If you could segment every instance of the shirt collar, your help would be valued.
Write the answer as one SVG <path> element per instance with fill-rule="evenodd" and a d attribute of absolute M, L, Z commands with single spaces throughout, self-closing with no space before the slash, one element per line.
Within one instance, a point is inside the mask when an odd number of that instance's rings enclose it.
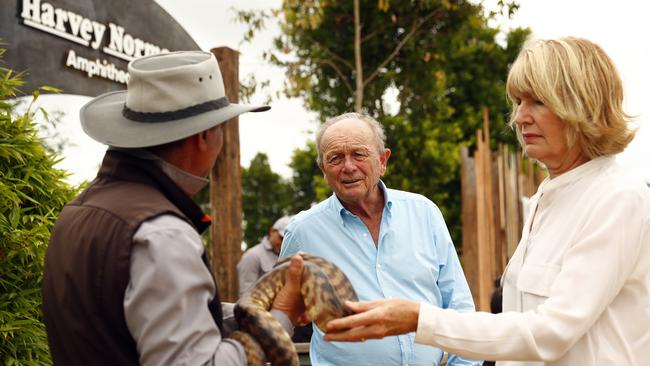
<path fill-rule="evenodd" d="M 264 248 L 265 249 L 269 251 L 273 251 L 273 247 L 268 237 L 269 236 L 264 236 L 262 240 L 261 239 L 261 243 Z"/>
<path fill-rule="evenodd" d="M 604 167 L 612 163 L 615 158 L 613 155 L 608 155 L 595 158 L 568 171 L 552 179 L 547 177 L 540 185 L 539 192 L 544 193 L 549 193 L 567 186 L 574 184 L 583 178 L 590 176 Z"/>
<path fill-rule="evenodd" d="M 139 148 L 125 148 L 109 147 L 109 150 L 116 150 L 138 158 L 152 161 L 159 166 L 162 171 L 176 184 L 185 192 L 190 196 L 194 196 L 209 183 L 208 179 L 191 174 L 167 162 L 158 156 L 145 149 Z"/>
<path fill-rule="evenodd" d="M 342 225 L 345 215 L 352 216 L 353 214 L 346 209 L 342 204 L 334 192 L 331 197 L 331 204 L 334 210 L 339 213 L 339 217 L 341 221 Z M 385 199 L 384 210 L 390 213 L 393 203 L 392 196 L 382 180 L 379 180 L 378 185 Z"/>

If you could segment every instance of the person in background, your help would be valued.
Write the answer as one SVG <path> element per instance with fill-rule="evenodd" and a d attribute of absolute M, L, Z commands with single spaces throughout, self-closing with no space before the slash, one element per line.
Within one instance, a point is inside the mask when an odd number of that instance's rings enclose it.
<path fill-rule="evenodd" d="M 347 113 L 326 121 L 317 132 L 316 143 L 318 154 L 317 163 L 334 193 L 330 198 L 295 216 L 287 228 L 280 256 L 285 257 L 301 251 L 323 257 L 340 267 L 350 280 L 360 299 L 367 300 L 400 297 L 409 297 L 437 307 L 473 312 L 474 304 L 453 244 L 440 211 L 434 203 L 420 195 L 387 188 L 380 179 L 384 174 L 391 151 L 384 147 L 385 134 L 380 124 L 369 116 L 356 113 Z M 439 349 L 414 344 L 414 333 L 356 344 L 324 342 L 322 331 L 314 327 L 310 348 L 310 357 L 313 365 L 438 365 L 443 355 Z M 480 365 L 480 361 L 470 361 L 451 355 L 447 365 Z"/>
<path fill-rule="evenodd" d="M 329 322 L 326 339 L 330 341 L 360 341 L 416 331 L 416 342 L 433 346 L 468 357 L 495 359 L 500 366 L 596 366 L 611 365 L 644 366 L 650 363 L 650 191 L 643 180 L 619 166 L 615 157 L 633 140 L 634 132 L 627 123 L 632 119 L 623 110 L 623 85 L 613 62 L 599 46 L 586 39 L 568 37 L 529 43 L 521 52 L 511 68 L 506 85 L 508 96 L 513 103 L 512 121 L 527 156 L 543 164 L 549 173 L 531 200 L 531 209 L 523 228 L 522 238 L 502 276 L 503 296 L 502 313 L 461 313 L 432 306 L 415 298 L 353 303 L 347 305 L 357 314 Z"/>
<path fill-rule="evenodd" d="M 223 144 L 223 122 L 247 111 L 263 111 L 269 108 L 232 104 L 226 99 L 221 73 L 215 57 L 210 53 L 198 51 L 182 51 L 144 57 L 130 62 L 128 67 L 130 78 L 127 90 L 100 95 L 85 105 L 80 114 L 83 129 L 91 137 L 109 146 L 97 176 L 77 198 L 65 206 L 57 219 L 46 254 L 42 292 L 45 323 L 54 364 L 64 365 L 247 365 L 247 357 L 242 343 L 226 338 L 224 321 L 218 291 L 200 235 L 210 224 L 210 220 L 190 198 L 209 182 L 205 177 L 210 173 Z M 300 290 L 303 260 L 296 255 L 291 261 L 287 282 L 274 301 L 271 312 L 289 332 L 304 319 L 304 306 Z"/>
<path fill-rule="evenodd" d="M 260 242 L 246 251 L 242 256 L 237 265 L 238 276 L 239 280 L 239 296 L 241 297 L 246 291 L 250 289 L 257 280 L 265 274 L 269 272 L 277 262 L 283 240 L 285 230 L 291 218 L 286 215 L 276 220 L 269 230 L 268 235 L 264 236 Z"/>

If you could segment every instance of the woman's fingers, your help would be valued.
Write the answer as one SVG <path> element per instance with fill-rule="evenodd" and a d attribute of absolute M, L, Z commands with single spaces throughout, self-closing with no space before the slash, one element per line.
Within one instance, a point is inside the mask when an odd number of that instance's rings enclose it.
<path fill-rule="evenodd" d="M 362 312 L 367 311 L 377 306 L 379 300 L 374 300 L 376 301 L 366 301 L 360 302 L 346 301 L 344 305 L 354 313 L 358 313 Z"/>
<path fill-rule="evenodd" d="M 356 314 L 354 314 L 343 318 L 336 319 L 329 322 L 326 327 L 328 332 L 336 332 L 358 327 L 365 325 L 372 321 L 373 314 L 370 310 L 374 308 L 376 301 L 366 302 L 356 302 L 346 301 L 346 307 Z"/>
<path fill-rule="evenodd" d="M 381 338 L 383 337 L 379 335 L 378 336 L 375 330 L 375 326 L 368 327 L 359 327 L 346 330 L 346 331 L 334 333 L 329 333 L 325 334 L 324 339 L 326 341 L 359 342 L 362 342 L 370 339 Z"/>
<path fill-rule="evenodd" d="M 333 320 L 327 323 L 326 327 L 328 332 L 338 332 L 357 327 L 365 325 L 368 321 L 368 313 L 362 313 L 351 315 L 346 317 Z"/>
<path fill-rule="evenodd" d="M 403 299 L 389 299 L 364 302 L 349 302 L 345 305 L 356 314 L 330 321 L 327 325 L 327 333 L 324 340 L 335 341 L 361 341 L 373 338 L 381 338 L 392 335 L 408 333 L 416 330 L 417 326 L 419 311 L 419 303 Z"/>

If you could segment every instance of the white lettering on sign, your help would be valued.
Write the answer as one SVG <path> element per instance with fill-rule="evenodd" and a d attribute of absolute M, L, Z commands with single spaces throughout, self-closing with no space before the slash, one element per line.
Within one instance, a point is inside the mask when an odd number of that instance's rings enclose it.
<path fill-rule="evenodd" d="M 25 24 L 38 29 L 85 46 L 90 46 L 97 50 L 101 42 L 106 26 L 100 23 L 91 20 L 73 12 L 59 8 L 54 8 L 51 4 L 37 0 L 23 0 L 23 8 L 21 15 Z"/>
<path fill-rule="evenodd" d="M 108 62 L 106 59 L 100 60 L 99 59 L 91 60 L 77 55 L 73 50 L 69 50 L 66 60 L 66 66 L 82 72 L 86 73 L 87 77 L 92 78 L 96 76 L 106 79 L 124 84 L 127 84 L 129 77 L 127 72 L 118 68 L 112 63 Z"/>
<path fill-rule="evenodd" d="M 22 11 L 20 15 L 25 25 L 32 27 L 93 49 L 99 49 L 106 32 L 107 26 L 66 9 L 56 8 L 51 4 L 40 0 L 22 0 Z M 109 23 L 110 31 L 108 45 L 101 49 L 108 54 L 129 61 L 139 57 L 167 52 L 169 50 L 145 41 L 126 32 L 124 28 L 114 23 Z"/>
<path fill-rule="evenodd" d="M 153 44 L 134 37 L 127 33 L 126 33 L 124 28 L 113 23 L 109 23 L 110 34 L 109 32 L 110 41 L 108 46 L 103 48 L 104 52 L 123 59 L 129 61 L 139 57 L 162 53 L 169 52 L 168 49 L 161 48 Z"/>

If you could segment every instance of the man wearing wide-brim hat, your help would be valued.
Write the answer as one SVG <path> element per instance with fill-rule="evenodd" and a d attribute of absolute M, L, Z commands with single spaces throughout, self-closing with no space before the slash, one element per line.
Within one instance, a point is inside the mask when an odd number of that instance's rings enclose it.
<path fill-rule="evenodd" d="M 108 93 L 96 97 L 82 108 L 80 116 L 83 129 L 92 138 L 109 146 L 97 176 L 77 198 L 64 207 L 54 227 L 46 256 L 43 284 L 43 307 L 48 338 L 54 362 L 67 365 L 157 365 L 188 364 L 246 365 L 244 347 L 236 341 L 225 339 L 222 311 L 217 288 L 200 237 L 211 221 L 190 198 L 208 182 L 206 177 L 214 164 L 223 144 L 222 123 L 242 113 L 263 111 L 270 108 L 231 104 L 225 96 L 222 77 L 216 60 L 212 54 L 199 51 L 184 51 L 144 57 L 130 62 L 128 90 Z M 303 263 L 299 256 L 292 260 L 289 279 L 274 303 L 272 313 L 288 331 L 297 322 L 304 311 L 299 289 Z"/>

